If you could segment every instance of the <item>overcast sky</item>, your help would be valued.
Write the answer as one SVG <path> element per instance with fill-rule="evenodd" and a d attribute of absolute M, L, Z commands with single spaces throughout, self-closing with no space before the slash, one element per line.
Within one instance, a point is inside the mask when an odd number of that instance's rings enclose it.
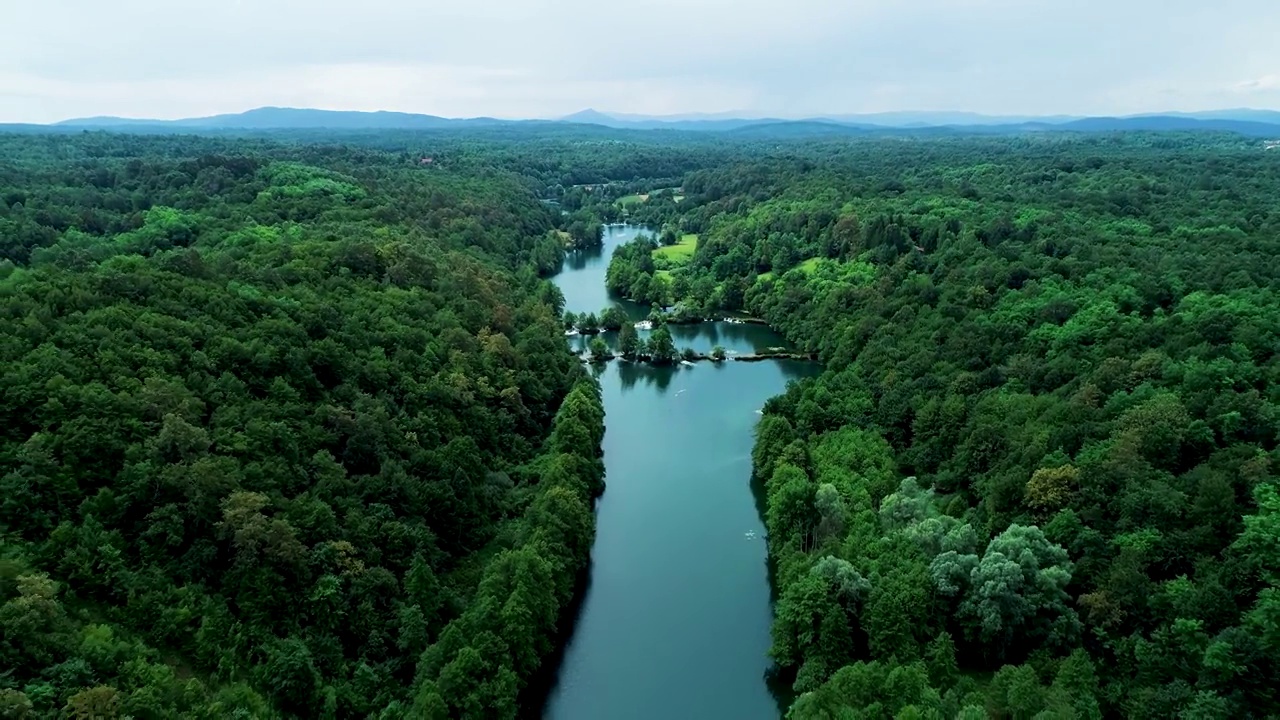
<path fill-rule="evenodd" d="M 169 119 L 238 111 L 266 105 L 363 110 L 387 109 L 449 116 L 556 117 L 585 108 L 648 114 L 733 111 L 787 117 L 900 110 L 958 110 L 997 114 L 1110 114 L 1245 107 L 1280 109 L 1280 0 L 635 0 L 2 0 L 5 34 L 0 50 L 0 122 L 45 122 L 95 114 Z"/>

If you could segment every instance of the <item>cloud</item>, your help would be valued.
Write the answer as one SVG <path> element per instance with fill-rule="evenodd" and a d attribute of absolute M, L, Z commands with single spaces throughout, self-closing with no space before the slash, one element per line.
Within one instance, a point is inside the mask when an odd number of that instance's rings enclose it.
<path fill-rule="evenodd" d="M 0 47 L 0 121 L 45 121 L 90 114 L 172 117 L 235 111 L 266 104 L 416 111 L 447 115 L 558 116 L 586 107 L 637 113 L 744 111 L 785 116 L 910 109 L 951 109 L 995 113 L 1112 113 L 1208 107 L 1231 95 L 1235 102 L 1273 100 L 1275 69 L 1280 66 L 1280 8 L 1271 0 L 1125 0 L 648 0 L 643 3 L 608 3 L 597 0 L 251 0 L 44 0 L 7 9 L 7 26 L 17 28 Z"/>
<path fill-rule="evenodd" d="M 1280 89 L 1280 74 L 1270 74 L 1250 80 L 1238 83 L 1232 88 L 1239 92 L 1248 92 L 1260 90 L 1275 90 Z"/>

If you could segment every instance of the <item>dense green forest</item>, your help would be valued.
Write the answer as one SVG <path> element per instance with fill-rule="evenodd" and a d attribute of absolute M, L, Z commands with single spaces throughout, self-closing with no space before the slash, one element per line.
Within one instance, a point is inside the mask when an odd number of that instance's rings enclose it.
<path fill-rule="evenodd" d="M 915 717 L 1273 717 L 1280 712 L 1280 503 L 1275 475 L 1280 327 L 1280 155 L 1231 136 L 1133 134 L 856 143 L 771 159 L 752 157 L 692 173 L 682 181 L 687 200 L 661 220 L 700 235 L 696 252 L 680 268 L 659 272 L 650 246 L 620 249 L 610 268 L 610 284 L 640 300 L 666 303 L 707 316 L 738 310 L 761 316 L 805 350 L 819 352 L 828 370 L 770 402 L 759 428 L 753 464 L 765 487 L 769 543 L 779 587 L 772 654 L 797 694 L 790 718 Z"/>
<path fill-rule="evenodd" d="M 407 155 L 357 147 L 278 145 L 264 140 L 157 138 L 91 133 L 74 136 L 0 136 L 0 635 L 0 717 L 150 718 L 307 717 L 515 717 L 520 696 L 553 646 L 593 538 L 592 498 L 603 489 L 599 449 L 604 420 L 598 390 L 563 346 L 559 292 L 537 276 L 560 265 L 562 219 L 501 163 L 447 162 L 428 167 Z"/>
<path fill-rule="evenodd" d="M 655 237 L 622 247 L 609 265 L 609 286 L 678 320 L 734 313 L 761 317 L 827 368 L 765 405 L 754 452 L 778 594 L 771 653 L 794 696 L 789 718 L 1262 718 L 1280 711 L 1280 501 L 1276 475 L 1280 357 L 1280 154 L 1230 134 L 1124 134 L 844 139 L 726 138 L 579 129 L 551 132 L 298 134 L 266 138 L 114 135 L 0 136 L 0 717 L 248 717 L 512 718 L 536 704 L 537 679 L 559 643 L 594 534 L 593 499 L 603 490 L 601 393 L 564 345 L 563 331 L 622 328 L 624 356 L 651 354 L 617 312 L 565 317 L 561 294 L 547 282 L 569 248 L 600 242 L 601 224 L 625 220 L 653 227 Z M 659 323 L 662 359 L 677 352 Z"/>

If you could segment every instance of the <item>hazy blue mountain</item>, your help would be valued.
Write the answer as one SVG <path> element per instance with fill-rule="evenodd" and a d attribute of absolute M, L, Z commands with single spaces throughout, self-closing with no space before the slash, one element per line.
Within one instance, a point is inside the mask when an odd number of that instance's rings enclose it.
<path fill-rule="evenodd" d="M 1194 117 L 1167 115 L 1116 118 L 1100 117 L 1087 118 L 1051 126 L 1055 129 L 1089 132 L 1110 131 L 1220 131 L 1238 133 L 1243 135 L 1272 137 L 1280 135 L 1280 124 L 1228 119 L 1202 119 Z"/>
<path fill-rule="evenodd" d="M 588 124 L 608 125 L 619 121 L 613 116 L 589 108 L 559 119 L 562 122 Z"/>
<path fill-rule="evenodd" d="M 366 112 L 266 107 L 239 113 L 169 121 L 107 117 L 82 118 L 42 127 L 62 130 L 111 129 L 138 132 L 269 132 L 278 130 L 343 131 L 362 132 L 386 130 L 436 130 L 485 127 L 544 131 L 573 124 L 623 130 L 663 130 L 693 132 L 732 132 L 738 135 L 765 136 L 847 135 L 862 132 L 931 134 L 964 133 L 1009 133 L 1060 130 L 1095 132 L 1142 130 L 1204 130 L 1234 132 L 1248 136 L 1280 138 L 1280 111 L 1240 109 L 1190 113 L 1165 113 L 1126 117 L 998 116 L 961 112 L 900 112 L 844 115 L 799 119 L 738 117 L 731 113 L 658 116 L 616 114 L 589 109 L 552 121 L 521 120 L 517 121 L 488 118 L 453 119 L 430 115 L 380 111 Z"/>
<path fill-rule="evenodd" d="M 827 116 L 820 118 L 840 122 L 905 128 L 920 127 L 1006 125 L 1020 124 L 1029 122 L 1060 123 L 1080 119 L 1082 116 L 1070 116 L 988 115 L 966 112 L 903 111 L 860 114 L 850 114 Z"/>
<path fill-rule="evenodd" d="M 1241 109 L 1229 111 L 1230 115 L 1222 115 L 1222 119 L 1230 119 L 1280 124 L 1280 111 L 1272 110 Z M 1203 117 L 1211 117 L 1211 115 L 1206 115 Z"/>
<path fill-rule="evenodd" d="M 58 125 L 84 127 L 161 126 L 193 128 L 265 129 L 431 129 L 465 125 L 497 124 L 503 122 L 489 118 L 452 119 L 429 115 L 382 111 L 370 112 L 264 107 L 240 113 L 168 121 L 106 117 L 85 118 L 66 121 Z"/>
<path fill-rule="evenodd" d="M 1242 108 L 1192 112 L 1171 112 L 1154 114 L 1173 117 L 1187 117 L 1205 120 L 1228 120 L 1280 124 L 1280 111 Z M 1149 117 L 1153 115 L 1139 115 L 1133 117 Z"/>
<path fill-rule="evenodd" d="M 1071 126 L 1075 129 L 1223 129 L 1248 133 L 1261 132 L 1261 128 L 1246 124 L 1242 126 L 1223 125 L 1222 121 L 1280 125 L 1280 111 L 1239 109 L 1187 113 L 1174 112 L 1118 117 L 1094 117 L 1063 115 L 1042 116 L 1028 115 L 989 115 L 968 112 L 914 111 L 827 115 L 794 119 L 762 118 L 730 113 L 670 115 L 636 115 L 606 112 L 590 109 L 565 117 L 560 121 L 603 125 L 609 127 L 637 129 L 728 130 L 754 126 L 777 126 L 788 123 L 826 123 L 868 128 L 928 129 L 933 128 L 1011 128 L 1028 125 L 1037 130 L 1042 126 Z M 1182 122 L 1186 120 L 1203 121 L 1204 125 Z"/>
<path fill-rule="evenodd" d="M 859 125 L 821 120 L 790 120 L 788 121 L 771 121 L 741 126 L 728 132 L 735 137 L 772 138 L 844 137 L 851 136 L 901 132 L 901 128 L 867 125 Z"/>
<path fill-rule="evenodd" d="M 777 119 L 692 114 L 688 115 L 656 116 L 618 114 L 601 112 L 593 109 L 587 109 L 559 119 L 559 122 L 598 125 L 619 129 L 653 130 L 657 129 L 699 131 L 728 131 L 747 126 L 785 122 Z"/>
<path fill-rule="evenodd" d="M 108 116 L 96 116 L 94 117 L 74 119 L 54 123 L 55 126 L 95 127 L 118 126 L 148 126 L 159 125 L 178 121 L 168 121 L 149 119 L 127 118 Z"/>
<path fill-rule="evenodd" d="M 1082 118 L 1079 116 L 996 116 L 965 112 L 944 112 L 912 111 L 857 114 L 841 114 L 796 118 L 759 117 L 744 113 L 729 112 L 708 114 L 643 115 L 605 112 L 589 109 L 564 117 L 561 121 L 604 125 L 612 127 L 677 127 L 689 129 L 723 129 L 765 124 L 772 125 L 793 122 L 839 123 L 845 125 L 908 128 L 951 126 L 1006 125 L 1030 122 L 1065 122 Z"/>

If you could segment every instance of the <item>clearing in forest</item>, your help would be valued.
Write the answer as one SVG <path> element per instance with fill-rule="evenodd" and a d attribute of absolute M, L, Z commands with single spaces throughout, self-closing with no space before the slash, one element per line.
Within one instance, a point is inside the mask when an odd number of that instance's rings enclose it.
<path fill-rule="evenodd" d="M 654 258 L 662 258 L 672 262 L 682 263 L 689 261 L 696 250 L 698 239 L 698 234 L 684 234 L 676 245 L 660 247 L 653 252 Z"/>

